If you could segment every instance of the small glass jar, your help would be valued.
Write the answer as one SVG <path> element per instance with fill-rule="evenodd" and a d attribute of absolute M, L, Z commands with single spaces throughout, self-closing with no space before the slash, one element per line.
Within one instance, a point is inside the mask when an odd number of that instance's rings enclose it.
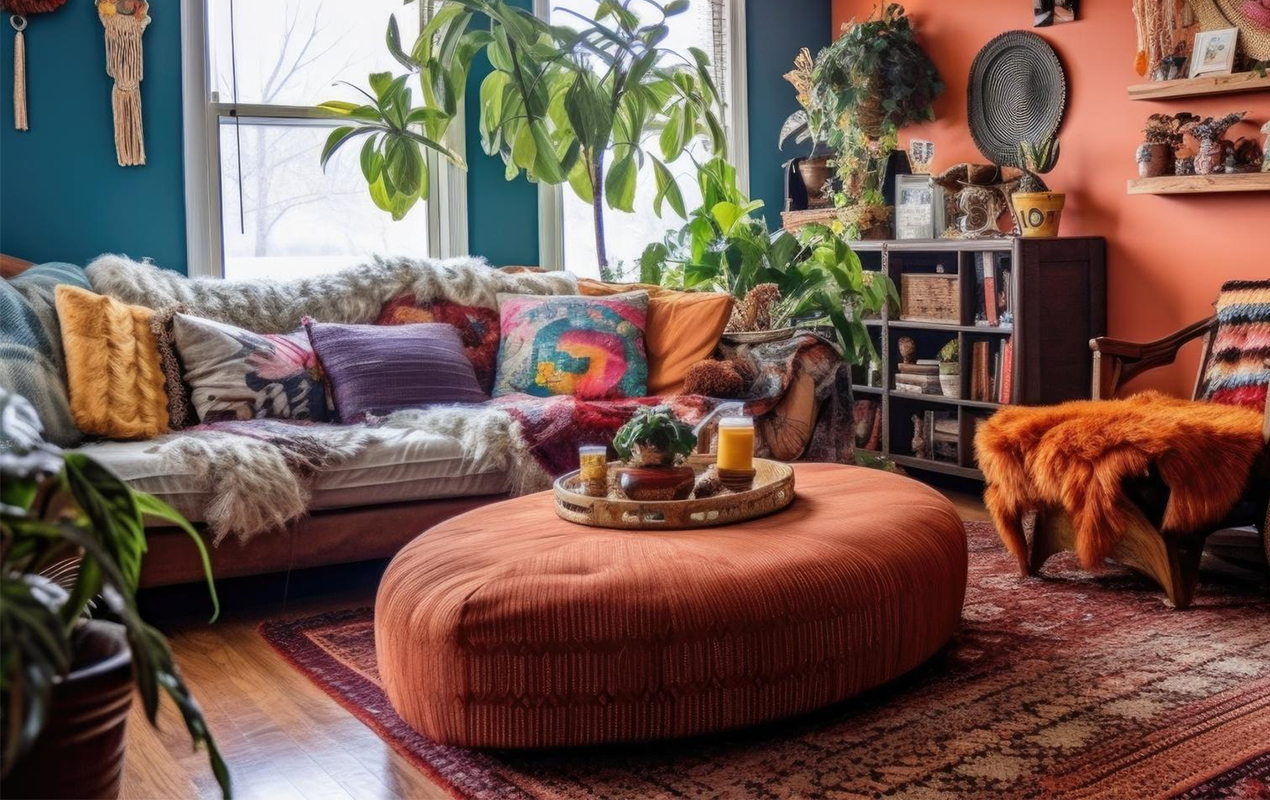
<path fill-rule="evenodd" d="M 580 466 L 579 481 L 582 494 L 593 497 L 606 497 L 608 493 L 608 456 L 606 446 L 588 445 L 579 448 L 579 460 Z"/>

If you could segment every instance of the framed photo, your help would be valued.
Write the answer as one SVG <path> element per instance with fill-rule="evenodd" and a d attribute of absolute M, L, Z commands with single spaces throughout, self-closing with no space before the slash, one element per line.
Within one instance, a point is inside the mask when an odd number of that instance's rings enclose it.
<path fill-rule="evenodd" d="M 1072 22 L 1077 19 L 1078 9 L 1078 0 L 1033 0 L 1034 27 L 1043 27 L 1061 23 Z"/>
<path fill-rule="evenodd" d="M 1194 42 L 1189 78 L 1212 74 L 1230 74 L 1233 70 L 1238 34 L 1238 28 L 1197 32 Z"/>
<path fill-rule="evenodd" d="M 945 203 L 942 190 L 929 175 L 898 175 L 895 179 L 895 227 L 897 239 L 936 239 L 943 233 L 945 226 Z"/>

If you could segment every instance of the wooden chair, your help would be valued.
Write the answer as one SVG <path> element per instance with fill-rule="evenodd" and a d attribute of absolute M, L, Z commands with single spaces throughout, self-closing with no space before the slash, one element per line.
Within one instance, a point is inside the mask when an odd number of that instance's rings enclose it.
<path fill-rule="evenodd" d="M 1200 559 L 1210 531 L 1197 532 L 1186 536 L 1165 536 L 1159 530 L 1147 506 L 1161 506 L 1168 489 L 1161 484 L 1151 487 L 1148 480 L 1139 494 L 1145 501 L 1126 510 L 1133 521 L 1112 550 L 1113 559 L 1149 576 L 1162 587 L 1175 608 L 1184 609 L 1190 605 L 1198 576 Z M 1201 396 L 1217 319 L 1210 317 L 1154 342 L 1137 343 L 1106 337 L 1090 340 L 1093 353 L 1092 399 L 1110 399 L 1125 382 L 1153 368 L 1172 363 L 1183 345 L 1196 339 L 1204 341 L 1200 367 L 1192 392 L 1193 400 Z M 1070 517 L 1059 508 L 1051 507 L 1039 511 L 1029 556 L 1029 574 L 1036 574 L 1048 558 L 1055 553 L 1074 550 L 1075 531 Z M 1260 546 L 1270 562 L 1270 508 L 1260 525 Z M 1268 401 L 1263 432 L 1270 456 L 1270 405 Z"/>

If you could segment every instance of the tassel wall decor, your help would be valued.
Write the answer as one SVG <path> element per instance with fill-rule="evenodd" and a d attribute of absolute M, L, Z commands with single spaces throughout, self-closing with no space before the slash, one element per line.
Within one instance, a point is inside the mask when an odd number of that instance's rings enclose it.
<path fill-rule="evenodd" d="M 105 31 L 107 74 L 113 79 L 112 102 L 117 159 L 120 166 L 145 165 L 145 155 L 139 87 L 143 76 L 142 34 L 149 23 L 148 4 L 142 0 L 97 0 L 97 10 Z"/>
<path fill-rule="evenodd" d="M 10 23 L 15 32 L 13 75 L 14 82 L 13 91 L 14 123 L 15 129 L 25 131 L 29 129 L 26 88 L 26 49 L 24 32 L 28 24 L 27 15 L 52 11 L 63 4 L 66 0 L 0 0 L 0 10 L 11 14 Z"/>

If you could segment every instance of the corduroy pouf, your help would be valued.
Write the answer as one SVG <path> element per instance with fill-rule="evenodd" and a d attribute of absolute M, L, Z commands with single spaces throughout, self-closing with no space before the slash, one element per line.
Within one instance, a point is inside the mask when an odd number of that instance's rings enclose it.
<path fill-rule="evenodd" d="M 959 628 L 968 561 L 964 529 L 953 506 L 936 491 L 907 478 L 859 468 L 815 464 L 795 466 L 797 500 L 781 514 L 732 526 L 694 531 L 628 532 L 580 527 L 556 518 L 548 492 L 485 507 L 444 522 L 405 547 L 389 567 L 380 586 L 375 612 L 377 657 L 385 691 L 401 717 L 422 734 L 446 744 L 507 748 L 557 747 L 687 736 L 753 724 L 825 706 L 892 679 L 928 659 Z"/>

